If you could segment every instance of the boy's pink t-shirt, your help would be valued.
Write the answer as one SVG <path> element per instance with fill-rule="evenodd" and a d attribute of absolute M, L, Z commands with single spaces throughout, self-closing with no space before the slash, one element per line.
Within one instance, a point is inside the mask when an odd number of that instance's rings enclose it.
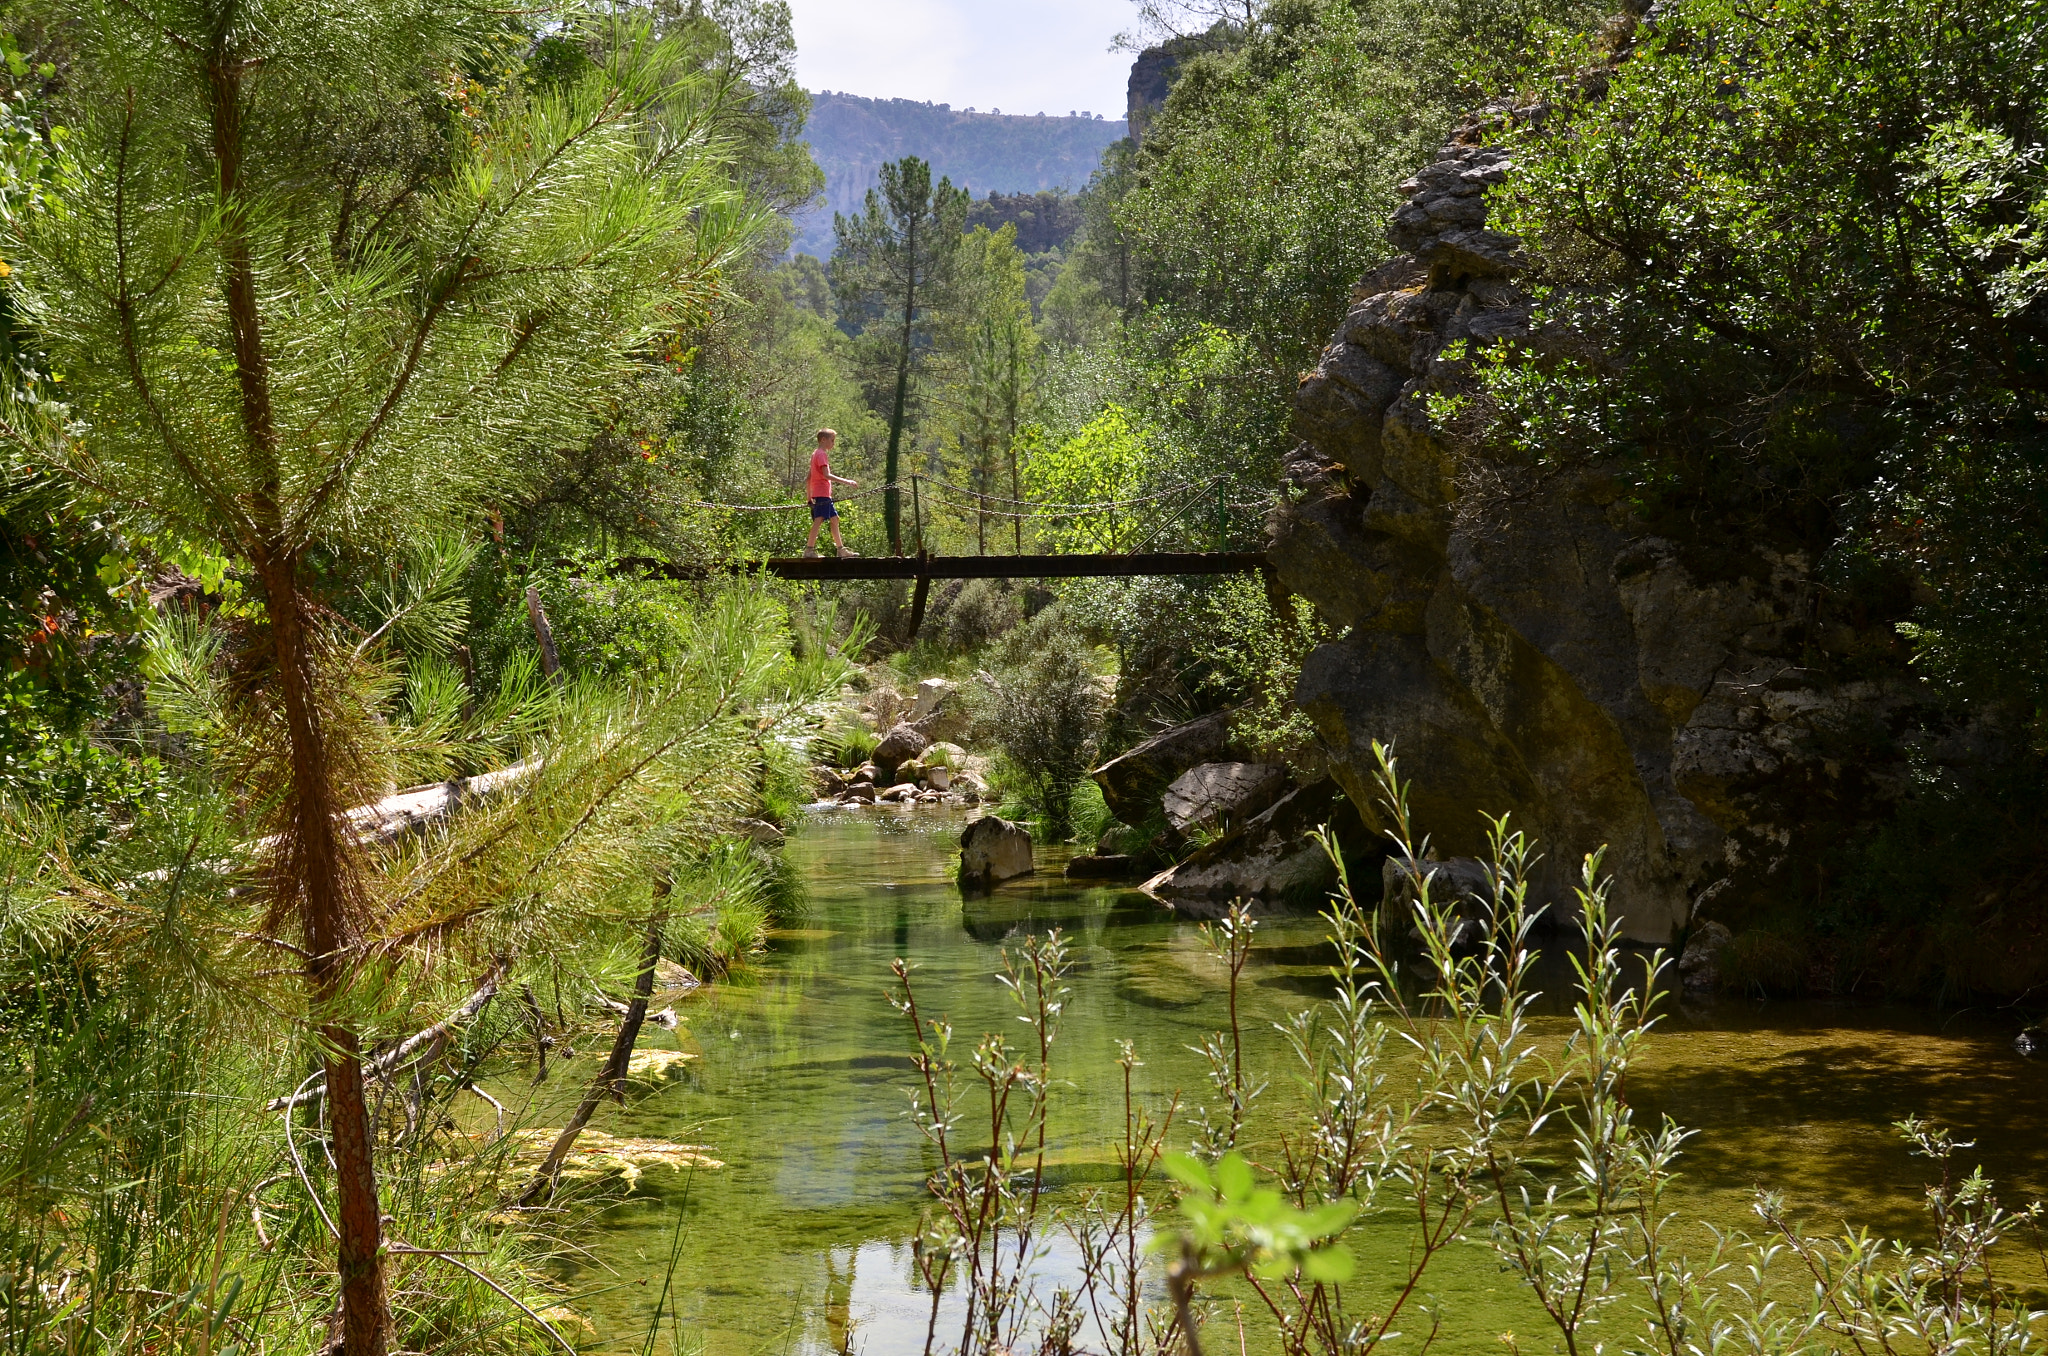
<path fill-rule="evenodd" d="M 822 447 L 814 450 L 811 459 L 808 486 L 808 493 L 811 498 L 831 497 L 832 489 L 828 468 L 828 450 Z"/>

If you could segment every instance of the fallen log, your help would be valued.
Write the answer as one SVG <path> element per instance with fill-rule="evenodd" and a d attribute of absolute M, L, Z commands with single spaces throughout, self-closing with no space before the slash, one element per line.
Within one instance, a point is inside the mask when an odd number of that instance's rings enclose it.
<path fill-rule="evenodd" d="M 415 1052 L 449 1037 L 457 1025 L 474 1017 L 491 1001 L 511 967 L 512 957 L 504 956 L 496 959 L 470 995 L 443 1020 L 417 1033 L 376 1056 L 365 1065 L 364 1073 L 367 1078 L 386 1078 Z M 271 1100 L 264 1109 L 271 1111 L 287 1110 L 302 1103 L 317 1100 L 326 1094 L 323 1083 Z"/>

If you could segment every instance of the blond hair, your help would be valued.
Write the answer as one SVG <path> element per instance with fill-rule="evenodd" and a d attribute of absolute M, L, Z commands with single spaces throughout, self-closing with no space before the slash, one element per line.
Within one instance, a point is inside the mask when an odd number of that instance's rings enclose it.
<path fill-rule="evenodd" d="M 829 441 L 836 442 L 837 434 L 835 430 L 828 428 L 821 428 L 816 431 L 817 442 L 821 445 Z"/>

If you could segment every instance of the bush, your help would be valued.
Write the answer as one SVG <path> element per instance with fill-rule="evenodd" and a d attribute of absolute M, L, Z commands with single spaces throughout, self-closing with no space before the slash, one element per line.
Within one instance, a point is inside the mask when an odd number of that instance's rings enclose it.
<path fill-rule="evenodd" d="M 948 599 L 941 616 L 941 632 L 946 647 L 955 651 L 967 651 L 979 648 L 1001 637 L 1017 625 L 1020 611 L 1016 597 L 988 579 L 968 580 Z"/>
<path fill-rule="evenodd" d="M 1072 829 L 1073 795 L 1092 763 L 1099 737 L 1102 701 L 1088 651 L 1077 636 L 1064 625 L 1056 609 L 1047 609 L 1029 625 L 1014 632 L 1005 648 L 1012 663 L 1004 669 L 986 703 L 983 722 L 1016 774 L 1015 795 L 1044 821 L 1054 838 L 1065 838 Z"/>

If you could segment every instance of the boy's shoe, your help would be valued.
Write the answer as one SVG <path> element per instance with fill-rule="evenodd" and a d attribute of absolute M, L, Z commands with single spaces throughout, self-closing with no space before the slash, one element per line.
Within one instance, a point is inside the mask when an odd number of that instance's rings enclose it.
<path fill-rule="evenodd" d="M 802 552 L 802 558 L 818 558 L 819 553 L 815 547 L 807 547 Z"/>
<path fill-rule="evenodd" d="M 839 558 L 854 558 L 858 556 L 858 553 L 848 548 L 841 547 L 838 552 Z"/>

